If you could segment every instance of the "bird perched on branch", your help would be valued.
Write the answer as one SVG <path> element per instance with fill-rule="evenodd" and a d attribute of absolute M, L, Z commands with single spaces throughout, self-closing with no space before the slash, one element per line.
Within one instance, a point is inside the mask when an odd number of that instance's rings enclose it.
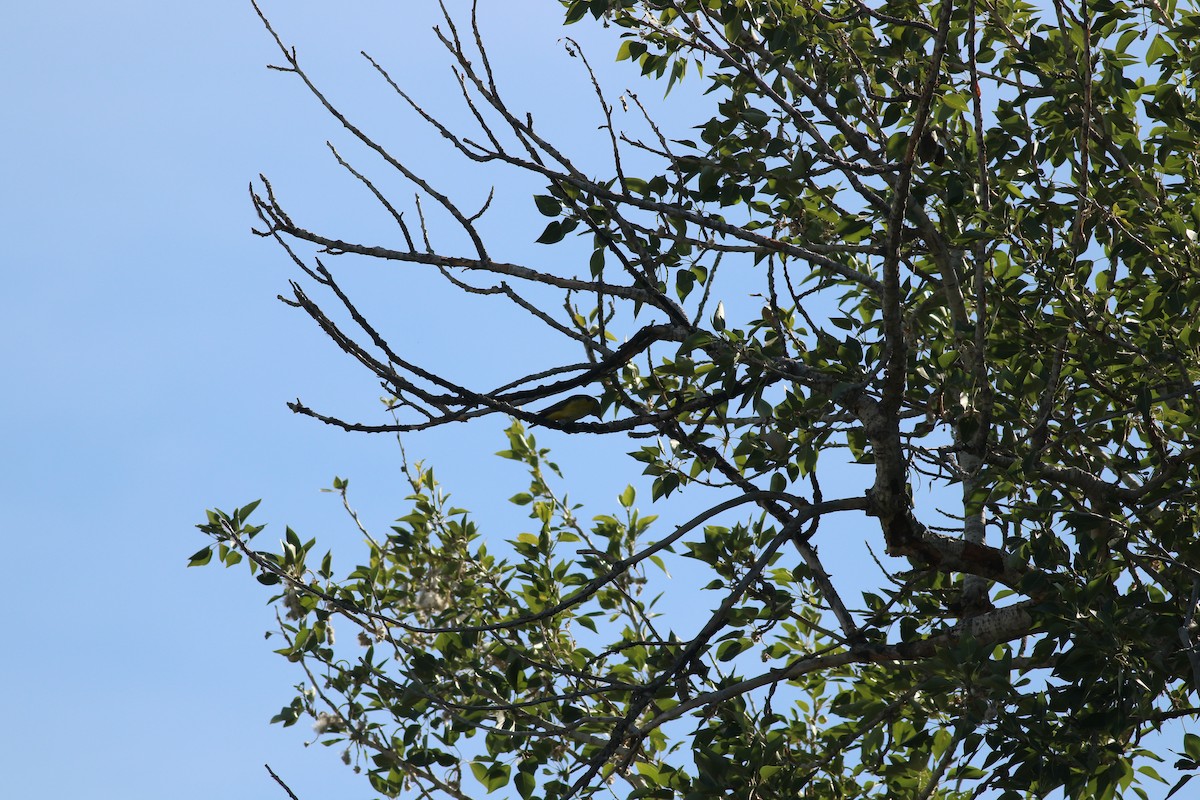
<path fill-rule="evenodd" d="M 543 421 L 562 422 L 576 422 L 588 416 L 598 415 L 600 408 L 600 403 L 596 398 L 581 394 L 574 394 L 550 406 L 538 413 L 538 417 Z"/>

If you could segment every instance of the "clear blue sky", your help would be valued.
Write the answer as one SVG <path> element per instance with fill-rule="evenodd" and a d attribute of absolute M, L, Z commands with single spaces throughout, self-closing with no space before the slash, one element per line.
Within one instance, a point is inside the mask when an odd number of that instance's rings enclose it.
<path fill-rule="evenodd" d="M 6 7 L 0 52 L 4 124 L 0 131 L 0 190 L 4 393 L 0 394 L 5 593 L 10 603 L 0 669 L 6 722 L 0 729 L 0 793 L 6 797 L 79 796 L 97 800 L 282 798 L 261 765 L 268 761 L 303 798 L 373 796 L 364 779 L 339 764 L 336 750 L 301 747 L 311 730 L 267 725 L 300 677 L 261 637 L 273 622 L 264 590 L 243 570 L 185 569 L 186 558 L 206 542 L 193 528 L 208 507 L 230 507 L 262 497 L 261 520 L 352 548 L 357 540 L 330 496 L 319 492 L 336 474 L 348 477 L 368 523 L 380 530 L 403 509 L 394 441 L 339 433 L 289 413 L 284 402 L 299 395 L 316 407 L 353 416 L 375 412 L 377 388 L 306 321 L 274 299 L 296 273 L 275 246 L 253 236 L 247 185 L 261 170 L 313 226 L 396 242 L 361 192 L 333 163 L 323 144 L 330 137 L 362 166 L 373 165 L 288 77 L 264 68 L 277 54 L 246 0 L 185 3 L 22 3 Z M 430 31 L 436 3 L 265 1 L 265 8 L 319 80 L 401 153 L 473 204 L 488 190 L 411 118 L 357 54 L 366 48 L 436 112 L 461 119 L 445 56 Z M 561 8 L 555 1 L 498 4 L 485 21 L 495 57 L 516 106 L 529 105 L 549 129 L 585 112 L 582 130 L 595 130 L 594 102 L 559 45 Z M 491 385 L 507 343 L 486 307 L 461 308 L 437 285 L 394 268 L 373 270 L 376 313 L 388 313 L 426 361 Z M 411 456 L 428 458 L 461 503 L 481 512 L 522 489 L 519 470 L 490 455 L 504 446 L 499 419 L 407 441 Z M 599 497 L 614 497 L 623 481 L 592 479 L 605 458 L 590 450 L 573 456 Z M 615 40 L 576 25 L 594 60 L 614 75 Z M 509 240 L 508 256 L 521 257 L 540 230 Z"/>

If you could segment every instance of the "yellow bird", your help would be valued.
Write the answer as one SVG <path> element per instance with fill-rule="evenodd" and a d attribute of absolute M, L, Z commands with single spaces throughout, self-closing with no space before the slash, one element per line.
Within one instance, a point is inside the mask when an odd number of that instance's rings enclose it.
<path fill-rule="evenodd" d="M 576 422 L 588 416 L 598 415 L 600 410 L 600 403 L 595 397 L 576 393 L 550 406 L 538 413 L 539 418 L 545 421 L 562 422 Z"/>

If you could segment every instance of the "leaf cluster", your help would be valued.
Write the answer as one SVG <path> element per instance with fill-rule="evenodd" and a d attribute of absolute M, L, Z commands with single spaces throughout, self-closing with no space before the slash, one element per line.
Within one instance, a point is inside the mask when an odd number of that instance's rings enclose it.
<path fill-rule="evenodd" d="M 380 246 L 316 232 L 293 220 L 266 180 L 252 192 L 263 235 L 277 241 L 326 300 L 295 283 L 288 299 L 379 381 L 392 422 L 351 422 L 293 402 L 293 411 L 353 431 L 408 433 L 498 414 L 508 418 L 506 458 L 525 466 L 530 484 L 511 500 L 529 513 L 530 528 L 492 545 L 466 513 L 449 505 L 430 469 L 411 469 L 409 509 L 384 538 L 363 531 L 368 556 L 346 574 L 308 564 L 313 545 L 288 530 L 278 554 L 253 549 L 247 509 L 210 515 L 202 530 L 217 541 L 191 563 L 247 561 L 262 582 L 281 586 L 280 653 L 307 669 L 307 680 L 277 720 L 291 725 L 307 713 L 389 797 L 407 790 L 459 798 L 512 785 L 521 797 L 555 800 L 613 790 L 631 797 L 914 797 L 1145 796 L 1164 722 L 1192 718 L 1200 673 L 1200 441 L 1200 241 L 1200 12 L 1182 3 L 891 0 L 880 4 L 778 0 L 566 0 L 566 22 L 602 21 L 621 36 L 616 56 L 648 80 L 699 81 L 711 102 L 687 132 L 668 130 L 634 93 L 612 102 L 579 47 L 567 41 L 592 87 L 611 158 L 601 171 L 557 146 L 501 95 L 476 17 L 462 30 L 450 14 L 439 30 L 477 131 L 451 131 L 371 59 L 398 99 L 478 168 L 512 167 L 543 182 L 527 241 L 583 258 L 513 263 L 493 254 L 469 212 L 342 114 L 271 27 L 285 63 L 341 125 L 455 226 L 466 251 L 440 246 L 420 204 L 415 227 L 362 170 L 336 158 L 395 219 L 400 245 Z M 455 289 L 505 302 L 580 355 L 577 362 L 514 360 L 511 381 L 474 387 L 401 347 L 360 311 L 326 262 L 350 254 L 437 270 Z M 558 469 L 532 436 L 536 427 L 587 437 L 623 437 L 666 524 L 636 511 L 633 487 L 590 522 L 556 487 Z M 857 575 L 835 574 L 817 549 L 862 544 Z M 693 585 L 713 598 L 702 614 L 657 614 Z M 361 630 L 354 655 L 333 644 L 332 621 L 341 616 Z M 596 398 L 593 416 L 537 413 L 573 397 Z M 1185 737 L 1178 769 L 1195 768 L 1194 741 Z M 699 576 L 682 588 L 666 572 Z"/>

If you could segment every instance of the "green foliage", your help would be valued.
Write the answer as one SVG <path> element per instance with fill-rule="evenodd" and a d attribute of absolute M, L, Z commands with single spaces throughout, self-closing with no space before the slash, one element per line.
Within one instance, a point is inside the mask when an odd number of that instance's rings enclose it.
<path fill-rule="evenodd" d="M 529 514 L 529 528 L 497 542 L 448 501 L 428 468 L 410 467 L 407 509 L 385 537 L 363 530 L 365 554 L 346 572 L 289 529 L 277 554 L 254 549 L 249 506 L 199 526 L 215 540 L 189 563 L 246 563 L 262 583 L 279 587 L 281 655 L 304 666 L 308 679 L 274 721 L 290 726 L 305 717 L 387 796 L 421 792 L 459 799 L 494 792 L 551 800 L 610 791 L 630 797 L 824 798 L 1141 797 L 1166 782 L 1153 767 L 1174 734 L 1166 722 L 1194 718 L 1200 674 L 1200 407 L 1200 48 L 1200 13 L 1185 4 L 966 2 L 807 3 L 796 0 L 567 0 L 566 22 L 599 19 L 622 34 L 616 57 L 651 79 L 702 81 L 711 103 L 691 139 L 674 138 L 648 116 L 643 135 L 618 136 L 610 103 L 602 106 L 615 160 L 610 178 L 594 178 L 504 103 L 451 19 L 443 38 L 472 95 L 485 136 L 464 137 L 433 124 L 467 158 L 516 166 L 546 182 L 526 239 L 547 245 L 583 238 L 591 258 L 553 273 L 491 259 L 470 216 L 392 161 L 460 224 L 477 256 L 432 254 L 401 224 L 408 250 L 335 241 L 294 225 L 269 187 L 254 199 L 267 233 L 289 244 L 435 266 L 463 290 L 507 299 L 583 352 L 583 360 L 535 365 L 497 391 L 471 389 L 399 354 L 359 312 L 322 262 L 308 275 L 348 310 L 363 335 L 358 343 L 297 285 L 292 300 L 383 383 L 394 424 L 360 426 L 292 404 L 293 410 L 354 430 L 412 432 L 496 413 L 511 417 L 503 457 L 525 467 L 530 484 L 510 500 Z M 590 522 L 554 485 L 563 478 L 531 429 L 627 439 L 662 523 L 638 511 L 632 485 Z M 816 550 L 865 545 L 857 575 L 831 573 Z M 1184 734 L 1176 770 L 1200 770 L 1200 738 Z M 357 628 L 357 641 L 335 644 L 333 622 Z M 561 312 L 530 297 L 561 291 Z M 289 69 L 309 80 L 290 48 L 280 47 Z"/>

